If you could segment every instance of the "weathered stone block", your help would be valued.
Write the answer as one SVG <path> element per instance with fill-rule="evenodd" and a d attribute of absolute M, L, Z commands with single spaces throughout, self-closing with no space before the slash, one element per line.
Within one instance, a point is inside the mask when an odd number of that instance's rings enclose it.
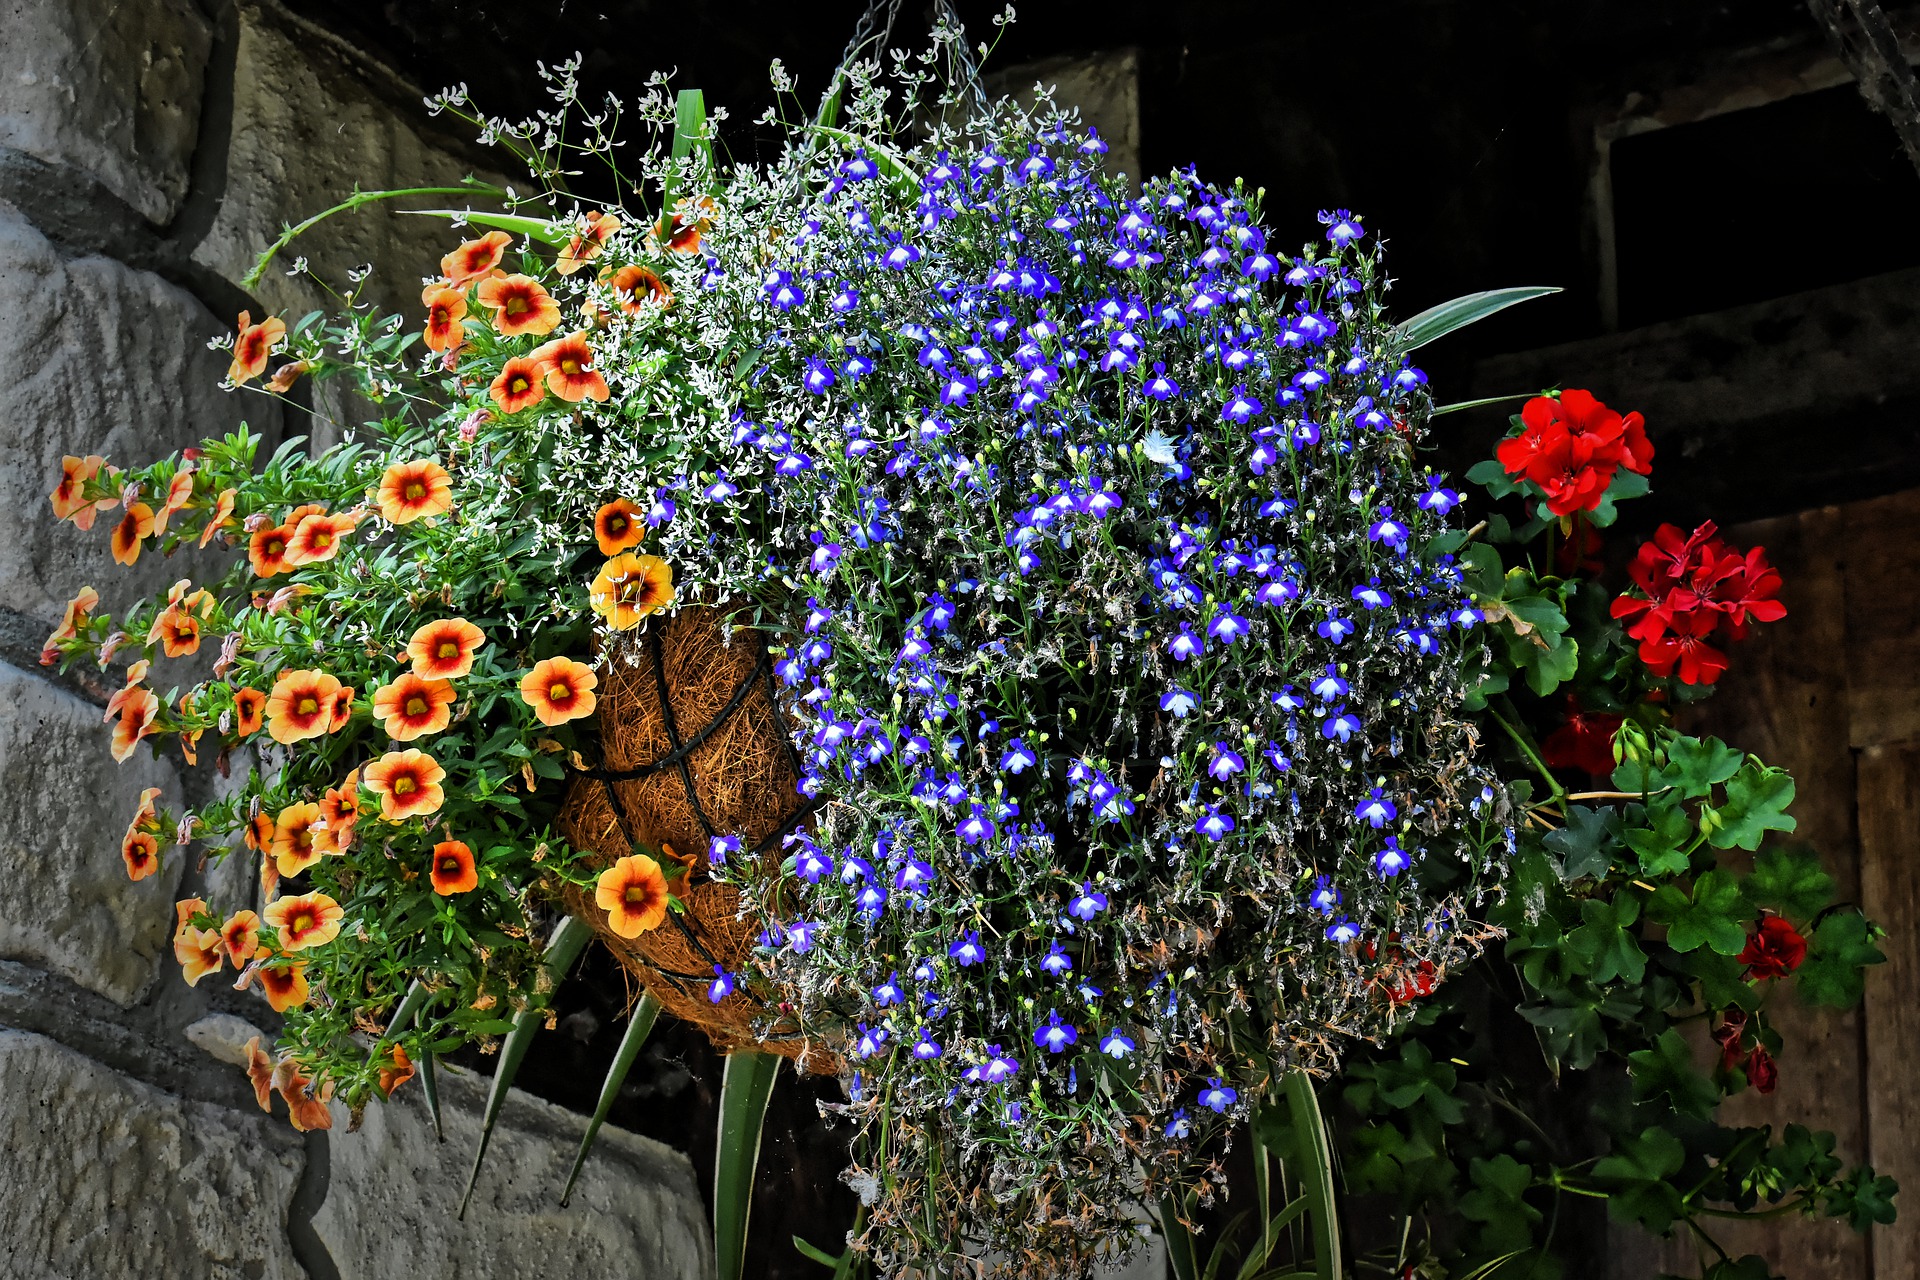
<path fill-rule="evenodd" d="M 280 411 L 273 401 L 219 391 L 225 360 L 204 347 L 210 337 L 231 331 L 187 293 L 155 275 L 100 257 L 68 258 L 10 207 L 0 204 L 0 313 L 8 317 L 8 337 L 0 346 L 0 380 L 12 397 L 5 456 L 0 459 L 0 601 L 12 610 L 45 620 L 50 630 L 67 600 L 85 583 L 99 589 L 108 609 L 205 569 L 212 556 L 164 558 L 149 549 L 131 570 L 113 563 L 108 544 L 114 516 L 103 513 L 88 533 L 54 520 L 48 497 L 59 477 L 62 455 L 106 454 L 118 466 L 142 465 L 210 435 L 226 434 L 245 417 L 276 439 Z"/>
<path fill-rule="evenodd" d="M 237 283 L 284 227 L 340 203 L 355 191 L 456 185 L 475 169 L 471 160 L 453 154 L 457 136 L 429 129 L 421 91 L 328 33 L 269 2 L 240 7 L 235 97 L 226 190 L 217 219 L 193 257 Z M 395 205 L 378 203 L 328 220 L 297 239 L 252 290 L 270 308 L 291 317 L 329 302 L 313 284 L 284 274 L 298 258 L 306 258 L 314 274 L 337 290 L 350 287 L 349 272 L 370 264 L 377 269 L 363 296 L 420 318 L 420 278 L 437 272 L 439 260 L 464 235 L 444 220 L 398 214 Z M 397 207 L 462 208 L 469 202 L 458 195 L 414 198 Z"/>
<path fill-rule="evenodd" d="M 208 21 L 189 0 L 0 0 L 0 45 L 7 53 L 0 75 L 0 144 L 91 173 L 115 194 L 156 223 L 170 222 L 187 192 L 212 34 Z"/>
<path fill-rule="evenodd" d="M 162 803 L 179 804 L 180 788 L 174 768 L 141 750 L 119 766 L 107 754 L 109 731 L 98 708 L 28 673 L 0 663 L 0 866 L 6 867 L 6 890 L 0 894 L 0 956 L 30 962 L 126 1006 L 137 1002 L 151 984 L 163 953 L 170 955 L 171 911 L 185 855 L 169 849 L 161 871 L 137 883 L 129 880 L 119 856 L 119 843 L 142 787 L 162 787 Z"/>
<path fill-rule="evenodd" d="M 369 1105 L 362 1129 L 349 1135 L 338 1124 L 330 1136 L 331 1178 L 326 1200 L 312 1223 L 345 1280 L 381 1280 L 398 1275 L 496 1277 L 546 1274 L 558 1264 L 575 1276 L 638 1276 L 696 1280 L 713 1274 L 709 1229 L 688 1158 L 650 1139 L 603 1126 L 568 1207 L 557 1204 L 586 1119 L 515 1090 L 503 1108 L 466 1220 L 454 1219 L 475 1147 L 488 1080 L 442 1068 L 438 1076 L 447 1141 L 437 1142 L 418 1080 L 403 1086 L 390 1103 Z"/>
<path fill-rule="evenodd" d="M 0 1280 L 140 1280 L 189 1276 L 211 1280 L 299 1280 L 304 1274 L 291 1253 L 285 1230 L 287 1210 L 305 1163 L 301 1144 L 286 1126 L 263 1116 L 185 1100 L 125 1077 L 43 1036 L 0 1030 L 0 1150 L 5 1152 L 4 1194 L 0 1194 Z"/>
<path fill-rule="evenodd" d="M 1130 176 L 1137 190 L 1140 180 L 1140 51 L 1130 47 L 1087 55 L 1055 57 L 994 72 L 983 78 L 988 92 L 994 96 L 1009 95 L 1030 106 L 1036 99 L 1035 85 L 1053 86 L 1053 100 L 1058 107 L 1078 109 L 1083 124 L 1096 128 L 1109 149 L 1103 163 L 1110 174 Z"/>

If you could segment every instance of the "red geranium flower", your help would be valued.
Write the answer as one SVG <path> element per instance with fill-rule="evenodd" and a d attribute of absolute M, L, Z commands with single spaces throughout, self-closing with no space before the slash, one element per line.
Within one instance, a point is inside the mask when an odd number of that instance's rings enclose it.
<path fill-rule="evenodd" d="M 1790 921 L 1778 916 L 1762 917 L 1737 960 L 1746 967 L 1746 978 L 1758 980 L 1783 977 L 1797 969 L 1805 958 L 1808 943 Z"/>
<path fill-rule="evenodd" d="M 1641 546 L 1629 571 L 1641 595 L 1623 594 L 1612 602 L 1611 616 L 1628 623 L 1627 634 L 1639 642 L 1641 658 L 1657 676 L 1677 675 L 1685 683 L 1714 683 L 1727 666 L 1725 654 L 1707 641 L 1721 630 L 1732 640 L 1745 638 L 1752 621 L 1775 621 L 1785 616 L 1785 606 L 1774 597 L 1781 585 L 1780 575 L 1767 563 L 1763 547 L 1741 553 L 1719 538 L 1711 521 L 1686 534 L 1673 525 L 1662 525 L 1652 540 Z"/>
<path fill-rule="evenodd" d="M 1620 415 L 1583 390 L 1569 390 L 1557 397 L 1534 397 L 1522 409 L 1523 432 L 1499 445 L 1498 458 L 1509 475 L 1532 483 L 1541 491 L 1550 514 L 1561 517 L 1597 508 L 1620 466 L 1643 475 L 1650 470 L 1653 451 L 1638 412 Z"/>
<path fill-rule="evenodd" d="M 1613 737 L 1625 718 L 1617 714 L 1581 711 L 1577 699 L 1570 694 L 1567 700 L 1568 716 L 1566 723 L 1545 738 L 1541 744 L 1544 762 L 1552 769 L 1580 769 L 1590 774 L 1609 775 L 1615 766 L 1612 750 Z"/>

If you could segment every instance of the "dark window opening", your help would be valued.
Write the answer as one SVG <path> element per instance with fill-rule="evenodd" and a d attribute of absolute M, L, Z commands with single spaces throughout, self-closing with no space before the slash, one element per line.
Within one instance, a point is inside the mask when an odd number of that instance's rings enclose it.
<path fill-rule="evenodd" d="M 1920 264 L 1920 174 L 1904 155 L 1892 124 L 1874 112 L 1851 84 L 1619 140 L 1611 148 L 1620 325 L 1624 328 L 1755 302 Z"/>

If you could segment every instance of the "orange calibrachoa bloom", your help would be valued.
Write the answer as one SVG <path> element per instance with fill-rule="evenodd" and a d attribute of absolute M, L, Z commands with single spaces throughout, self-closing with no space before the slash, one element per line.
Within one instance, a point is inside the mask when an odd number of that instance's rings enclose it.
<path fill-rule="evenodd" d="M 147 689 L 130 684 L 111 701 L 106 719 L 112 720 L 117 710 L 119 720 L 115 725 L 110 753 L 117 763 L 124 762 L 140 741 L 150 734 L 161 705 L 158 697 Z"/>
<path fill-rule="evenodd" d="M 244 1047 L 247 1058 L 246 1069 L 260 1109 L 270 1112 L 271 1108 L 273 1060 L 260 1046 L 260 1036 L 253 1036 Z"/>
<path fill-rule="evenodd" d="M 257 325 L 251 323 L 250 311 L 241 311 L 238 321 L 238 330 L 228 377 L 233 383 L 244 383 L 264 372 L 271 351 L 286 334 L 287 328 L 284 322 L 276 317 L 268 317 Z"/>
<path fill-rule="evenodd" d="M 374 693 L 373 713 L 393 740 L 404 742 L 443 731 L 450 722 L 452 705 L 457 696 L 450 681 L 443 679 L 430 680 L 407 671 Z"/>
<path fill-rule="evenodd" d="M 207 909 L 204 899 L 190 898 L 176 902 L 176 932 L 173 939 L 173 950 L 188 985 L 196 985 L 201 978 L 222 968 L 224 961 L 224 951 L 220 930 L 197 927 L 191 921 Z"/>
<path fill-rule="evenodd" d="M 123 516 L 111 535 L 111 552 L 114 559 L 122 565 L 131 566 L 138 561 L 144 540 L 154 533 L 154 513 L 148 504 L 136 501 L 128 503 Z"/>
<path fill-rule="evenodd" d="M 471 848 L 465 842 L 454 840 L 437 843 L 433 850 L 430 877 L 435 894 L 448 896 L 469 891 L 477 887 L 478 879 L 475 857 Z"/>
<path fill-rule="evenodd" d="M 489 387 L 489 394 L 502 413 L 513 414 L 537 404 L 547 393 L 540 362 L 529 357 L 517 357 L 507 360 Z"/>
<path fill-rule="evenodd" d="M 467 301 L 463 288 L 431 283 L 423 290 L 422 299 L 428 310 L 424 333 L 424 344 L 429 350 L 444 353 L 457 350 L 465 340 L 463 321 L 467 313 Z"/>
<path fill-rule="evenodd" d="M 39 662 L 44 666 L 54 665 L 58 660 L 60 643 L 77 637 L 79 630 L 87 621 L 90 613 L 99 603 L 100 597 L 97 591 L 90 586 L 85 586 L 66 604 L 62 621 L 44 643 Z"/>
<path fill-rule="evenodd" d="M 639 544 L 644 539 L 645 531 L 640 521 L 641 509 L 627 498 L 619 498 L 600 507 L 595 516 L 595 537 L 602 554 L 611 557 Z"/>
<path fill-rule="evenodd" d="M 264 913 L 265 922 L 277 930 L 281 951 L 296 952 L 332 941 L 339 933 L 344 912 L 337 902 L 325 893 L 313 892 L 307 894 L 281 898 L 269 904 Z"/>
<path fill-rule="evenodd" d="M 249 563 L 255 575 L 262 578 L 269 578 L 288 571 L 292 567 L 286 557 L 292 532 L 283 525 L 262 527 L 251 533 L 249 541 Z"/>
<path fill-rule="evenodd" d="M 155 873 L 160 867 L 159 853 L 160 847 L 159 839 L 153 832 L 136 828 L 129 828 L 123 838 L 121 853 L 130 880 L 137 882 Z"/>
<path fill-rule="evenodd" d="M 177 603 L 169 606 L 156 617 L 148 636 L 148 644 L 160 643 L 165 656 L 172 658 L 193 655 L 201 644 L 201 623 L 189 609 Z"/>
<path fill-rule="evenodd" d="M 589 398 L 602 403 L 610 397 L 610 391 L 602 375 L 593 369 L 594 355 L 586 340 L 586 332 L 582 330 L 542 345 L 533 352 L 531 358 L 542 364 L 548 389 L 565 402 L 576 403 Z"/>
<path fill-rule="evenodd" d="M 329 708 L 328 733 L 338 732 L 346 727 L 351 719 L 356 692 L 352 687 L 342 686 L 333 695 Z"/>
<path fill-rule="evenodd" d="M 643 618 L 670 603 L 674 596 L 672 570 L 666 562 L 657 557 L 625 552 L 606 562 L 594 580 L 590 592 L 590 603 L 595 612 L 605 618 L 615 630 L 630 630 Z"/>
<path fill-rule="evenodd" d="M 476 240 L 464 242 L 441 259 L 441 268 L 449 285 L 464 286 L 488 274 L 498 267 L 512 239 L 506 232 L 494 230 Z"/>
<path fill-rule="evenodd" d="M 640 310 L 644 305 L 655 304 L 664 308 L 672 302 L 672 292 L 656 273 L 642 266 L 627 265 L 614 272 L 609 282 L 616 293 L 618 302 L 622 310 L 631 312 Z"/>
<path fill-rule="evenodd" d="M 290 390 L 299 377 L 308 372 L 310 365 L 308 361 L 301 360 L 283 364 L 264 385 L 268 392 L 282 394 Z"/>
<path fill-rule="evenodd" d="M 620 937 L 633 939 L 663 923 L 668 910 L 668 890 L 665 877 L 657 861 L 644 853 L 621 858 L 601 874 L 596 885 L 596 904 L 608 913 L 610 928 Z"/>
<path fill-rule="evenodd" d="M 155 514 L 153 532 L 155 536 L 163 534 L 173 514 L 183 509 L 192 496 L 194 487 L 193 470 L 189 465 L 178 472 L 170 479 L 167 496 L 163 504 Z"/>
<path fill-rule="evenodd" d="M 335 695 L 343 688 L 337 678 L 319 670 L 289 670 L 280 672 L 267 702 L 266 711 L 270 735 L 274 741 L 286 745 L 320 736 L 330 731 Z"/>
<path fill-rule="evenodd" d="M 326 1130 L 332 1127 L 332 1116 L 327 1104 L 333 1093 L 333 1083 L 330 1079 L 322 1086 L 318 1097 L 311 1094 L 312 1080 L 305 1076 L 291 1060 L 283 1059 L 275 1069 L 273 1079 L 274 1085 L 288 1105 L 290 1122 L 295 1131 Z"/>
<path fill-rule="evenodd" d="M 205 548 L 222 528 L 231 523 L 237 495 L 237 489 L 227 488 L 219 494 L 213 511 L 201 535 L 198 546 Z"/>
<path fill-rule="evenodd" d="M 302 960 L 283 965 L 263 965 L 256 973 L 270 1006 L 277 1012 L 284 1013 L 307 1002 L 310 992 L 308 980 L 305 975 L 307 963 Z"/>
<path fill-rule="evenodd" d="M 455 679 L 465 677 L 471 672 L 476 651 L 487 642 L 481 629 L 462 618 L 454 618 L 428 623 L 417 629 L 410 638 L 407 650 L 414 674 L 428 679 Z"/>
<path fill-rule="evenodd" d="M 584 218 L 584 231 L 572 237 L 557 257 L 555 268 L 561 275 L 571 275 L 600 254 L 606 242 L 621 226 L 619 218 L 611 212 L 589 211 Z"/>
<path fill-rule="evenodd" d="M 394 1091 L 414 1077 L 416 1069 L 401 1045 L 395 1043 L 391 1048 L 390 1065 L 378 1068 L 378 1087 L 382 1097 L 390 1097 Z"/>
<path fill-rule="evenodd" d="M 285 553 L 286 564 L 298 567 L 331 561 L 338 552 L 341 538 L 355 528 L 358 518 L 346 513 L 331 515 L 318 512 L 304 516 L 291 526 Z"/>
<path fill-rule="evenodd" d="M 717 203 L 709 196 L 697 196 L 676 200 L 671 218 L 663 217 L 656 226 L 654 234 L 656 243 L 663 240 L 667 249 L 677 253 L 690 254 L 699 250 L 702 235 L 710 228 L 712 219 L 717 211 Z"/>
<path fill-rule="evenodd" d="M 416 520 L 441 515 L 452 508 L 451 477 L 435 460 L 419 460 L 390 465 L 382 476 L 377 495 L 378 505 L 382 518 L 396 525 L 408 524 Z"/>
<path fill-rule="evenodd" d="M 92 455 L 82 458 L 69 455 L 64 457 L 62 463 L 62 477 L 49 497 L 57 520 L 72 519 L 79 529 L 90 529 L 97 511 L 112 505 L 117 505 L 117 501 L 89 500 L 83 496 L 86 483 L 96 477 L 105 465 L 104 456 Z"/>
<path fill-rule="evenodd" d="M 321 817 L 320 806 L 315 802 L 304 801 L 290 804 L 275 816 L 275 830 L 270 850 L 280 874 L 285 878 L 297 875 L 319 860 L 323 851 L 316 846 L 315 824 Z"/>
<path fill-rule="evenodd" d="M 475 300 L 492 311 L 494 327 L 502 336 L 511 337 L 526 335 L 545 336 L 559 325 L 561 317 L 558 305 L 541 284 L 532 277 L 520 274 L 485 278 L 475 289 Z"/>
<path fill-rule="evenodd" d="M 260 916 L 249 908 L 234 913 L 223 925 L 220 931 L 222 942 L 231 961 L 238 968 L 253 957 L 259 949 Z"/>
<path fill-rule="evenodd" d="M 267 694 L 249 687 L 244 687 L 234 691 L 235 734 L 239 738 L 245 738 L 259 731 L 264 726 L 264 714 L 269 700 Z"/>
<path fill-rule="evenodd" d="M 348 773 L 339 786 L 326 791 L 320 804 L 322 818 L 326 825 L 327 853 L 342 853 L 351 845 L 359 816 L 359 768 Z"/>
<path fill-rule="evenodd" d="M 416 749 L 390 752 L 365 767 L 366 786 L 381 797 L 381 817 L 388 822 L 398 822 L 437 811 L 445 800 L 441 784 L 446 775 L 445 770 L 427 754 Z"/>
<path fill-rule="evenodd" d="M 522 700 L 533 709 L 541 723 L 551 727 L 590 715 L 595 710 L 597 677 L 591 667 L 563 656 L 555 656 L 540 662 L 522 678 L 519 688 Z"/>

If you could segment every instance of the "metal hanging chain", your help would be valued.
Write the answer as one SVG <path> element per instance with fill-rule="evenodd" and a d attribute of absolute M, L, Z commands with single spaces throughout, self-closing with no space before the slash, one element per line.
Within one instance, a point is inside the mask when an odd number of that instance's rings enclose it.
<path fill-rule="evenodd" d="M 903 0 L 871 0 L 862 14 L 822 97 L 819 116 L 839 90 L 846 70 L 857 59 L 870 56 L 877 61 L 882 59 L 891 42 Z M 948 80 L 971 97 L 975 111 L 984 115 L 989 106 L 989 97 L 975 56 L 967 41 L 964 24 L 950 0 L 934 0 L 935 22 L 950 26 L 957 36 L 947 48 Z"/>

